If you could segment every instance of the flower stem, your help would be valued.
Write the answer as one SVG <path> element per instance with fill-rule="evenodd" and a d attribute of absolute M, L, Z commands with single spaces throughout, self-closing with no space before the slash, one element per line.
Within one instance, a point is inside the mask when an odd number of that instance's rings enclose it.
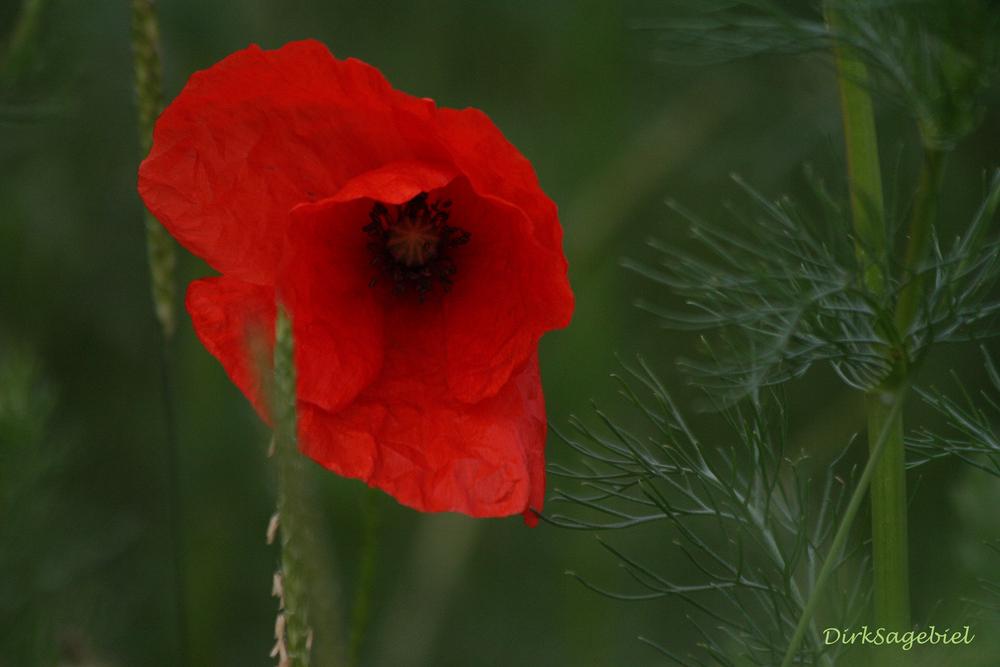
<path fill-rule="evenodd" d="M 323 532 L 311 494 L 305 459 L 297 449 L 295 374 L 293 359 L 293 340 L 290 320 L 279 305 L 275 328 L 274 379 L 272 410 L 276 426 L 274 449 L 277 475 L 284 619 L 278 623 L 284 630 L 278 638 L 279 646 L 283 643 L 281 667 L 309 667 L 311 662 L 317 667 L 335 667 L 343 665 L 343 659 L 339 609 L 336 600 L 336 581 L 332 574 L 334 567 L 323 538 Z"/>
<path fill-rule="evenodd" d="M 165 426 L 165 438 L 169 462 L 167 467 L 169 506 L 167 510 L 171 531 L 178 651 L 178 663 L 187 665 L 187 629 L 185 588 L 183 527 L 181 517 L 180 454 L 176 434 L 171 357 L 171 342 L 175 327 L 174 305 L 175 301 L 174 277 L 175 257 L 173 241 L 167 232 L 149 212 L 144 211 L 148 263 L 150 268 L 153 303 L 162 338 L 160 362 Z M 131 36 L 138 107 L 139 136 L 142 153 L 147 154 L 152 147 L 154 126 L 162 106 L 162 89 L 160 71 L 158 23 L 153 0 L 131 0 Z M 41 2 L 33 2 L 31 6 L 41 6 Z"/>
<path fill-rule="evenodd" d="M 351 633 L 347 659 L 347 667 L 355 667 L 360 664 L 360 656 L 366 629 L 372 588 L 375 578 L 379 525 L 379 493 L 376 489 L 369 487 L 366 492 L 362 521 L 363 525 L 363 549 L 354 598 Z"/>
<path fill-rule="evenodd" d="M 132 0 L 132 17 L 131 34 L 138 105 L 140 139 L 143 155 L 148 154 L 153 144 L 153 128 L 162 108 L 162 90 L 160 70 L 158 25 L 154 0 Z M 147 210 L 145 217 L 147 251 L 151 272 L 153 298 L 156 314 L 161 326 L 165 341 L 171 341 L 175 328 L 175 302 L 174 273 L 176 261 L 173 240 L 163 226 Z"/>
<path fill-rule="evenodd" d="M 308 542 L 309 537 L 302 523 L 305 517 L 304 478 L 303 459 L 297 450 L 296 428 L 295 371 L 293 361 L 293 347 L 290 321 L 279 306 L 275 332 L 274 368 L 275 378 L 272 407 L 275 424 L 275 453 L 278 481 L 278 509 L 280 518 L 284 619 L 284 636 L 277 638 L 282 641 L 289 660 L 280 667 L 309 667 L 312 630 L 310 626 L 308 598 L 307 554 L 310 550 Z"/>
<path fill-rule="evenodd" d="M 886 407 L 884 425 L 871 448 L 869 458 L 839 524 L 827 556 L 817 578 L 801 616 L 781 667 L 791 667 L 799 647 L 809 628 L 812 617 L 818 605 L 829 578 L 840 561 L 841 554 L 852 524 L 884 451 L 892 436 L 893 424 L 899 422 L 905 397 L 906 387 L 901 387 L 892 397 L 893 403 Z"/>

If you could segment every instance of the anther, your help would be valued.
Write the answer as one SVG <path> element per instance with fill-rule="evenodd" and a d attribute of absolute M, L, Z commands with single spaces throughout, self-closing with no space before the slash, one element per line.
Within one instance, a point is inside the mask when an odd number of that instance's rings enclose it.
<path fill-rule="evenodd" d="M 394 216 L 383 203 L 376 202 L 369 215 L 370 221 L 363 229 L 374 241 L 366 245 L 374 254 L 371 264 L 378 268 L 378 273 L 368 285 L 373 288 L 382 275 L 390 276 L 394 282 L 392 294 L 404 294 L 409 283 L 420 296 L 421 304 L 436 281 L 441 283 L 445 292 L 449 292 L 453 276 L 457 270 L 447 251 L 451 248 L 467 243 L 470 237 L 469 233 L 446 224 L 450 216 L 451 201 L 427 203 L 427 193 L 421 193 L 405 204 L 397 207 Z"/>

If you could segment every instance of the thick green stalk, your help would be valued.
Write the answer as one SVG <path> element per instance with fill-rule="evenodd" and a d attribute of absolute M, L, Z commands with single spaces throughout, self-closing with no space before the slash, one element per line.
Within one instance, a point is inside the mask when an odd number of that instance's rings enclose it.
<path fill-rule="evenodd" d="M 907 503 L 905 468 L 905 453 L 901 410 L 892 411 L 892 407 L 903 400 L 900 390 L 881 389 L 868 392 L 866 398 L 869 438 L 873 439 L 874 434 L 887 433 L 884 449 L 873 475 L 870 489 L 873 539 L 874 611 L 875 625 L 888 631 L 906 632 L 910 629 L 908 557 Z M 898 653 L 898 647 L 887 647 L 886 652 Z"/>
<path fill-rule="evenodd" d="M 899 421 L 903 404 L 905 399 L 906 387 L 901 387 L 893 398 L 894 402 L 887 408 L 885 424 L 872 444 L 869 459 L 860 477 L 839 524 L 828 553 L 805 606 L 781 666 L 791 667 L 802 641 L 810 627 L 812 617 L 819 603 L 830 577 L 840 560 L 842 552 L 855 517 L 885 449 L 892 435 L 892 424 Z"/>
<path fill-rule="evenodd" d="M 835 43 L 834 50 L 843 119 L 853 225 L 856 241 L 856 251 L 863 268 L 866 286 L 877 294 L 882 291 L 884 279 L 883 272 L 888 250 L 879 157 L 872 101 L 867 88 L 868 82 L 867 69 L 861 61 L 854 58 L 843 43 Z M 828 8 L 827 19 L 831 29 L 839 31 L 844 29 L 843 21 L 836 12 Z"/>
<path fill-rule="evenodd" d="M 907 343 L 909 331 L 917 316 L 924 289 L 920 266 L 925 260 L 928 252 L 945 154 L 935 148 L 926 148 L 917 194 L 909 220 L 909 233 L 902 277 L 903 284 L 896 307 L 894 322 L 895 354 L 888 360 L 894 365 L 890 377 L 866 396 L 869 435 L 887 430 L 890 434 L 884 453 L 874 474 L 871 486 L 874 591 L 873 596 L 875 625 L 888 631 L 904 632 L 911 629 L 909 593 L 908 533 L 904 434 L 901 414 L 890 418 L 888 406 L 896 402 L 899 391 L 893 384 L 909 380 L 913 372 L 913 364 Z M 905 656 L 886 644 L 878 649 L 879 659 L 889 665 L 905 664 Z"/>
<path fill-rule="evenodd" d="M 909 366 L 900 341 L 905 341 L 905 329 L 900 328 L 897 308 L 896 325 L 884 323 L 879 329 L 887 344 L 884 353 L 893 371 L 883 384 L 868 391 L 866 397 L 870 451 L 875 463 L 870 484 L 873 544 L 874 624 L 889 631 L 910 630 L 908 543 L 905 462 L 901 405 L 904 397 L 900 387 L 908 380 Z M 865 66 L 842 41 L 834 46 L 845 133 L 847 165 L 858 256 L 863 268 L 865 286 L 880 300 L 884 300 L 885 275 L 888 247 L 874 115 Z M 832 30 L 842 35 L 851 28 L 840 14 L 828 7 L 827 20 Z M 911 228 L 910 246 L 925 250 L 928 237 L 926 228 Z M 918 281 L 912 280 L 901 296 L 906 297 L 910 286 L 919 291 Z M 908 254 L 906 266 L 913 267 Z"/>
<path fill-rule="evenodd" d="M 281 538 L 281 568 L 283 619 L 279 620 L 278 652 L 282 654 L 281 667 L 336 667 L 343 664 L 339 609 L 336 600 L 336 581 L 332 574 L 334 565 L 324 541 L 318 511 L 313 502 L 306 470 L 306 459 L 297 449 L 295 378 L 291 322 L 279 306 L 275 327 L 274 378 L 272 409 L 276 427 L 274 447 L 277 474 L 279 523 Z"/>

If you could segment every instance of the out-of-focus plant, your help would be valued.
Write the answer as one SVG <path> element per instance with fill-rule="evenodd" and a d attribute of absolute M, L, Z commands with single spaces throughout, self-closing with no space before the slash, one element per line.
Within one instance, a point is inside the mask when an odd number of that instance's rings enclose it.
<path fill-rule="evenodd" d="M 49 0 L 23 0 L 13 29 L 0 44 L 0 92 L 11 88 L 28 75 L 35 62 L 33 44 L 39 30 Z"/>
<path fill-rule="evenodd" d="M 43 609 L 36 599 L 41 576 L 39 564 L 45 561 L 46 535 L 59 502 L 52 481 L 64 459 L 60 452 L 46 442 L 48 422 L 55 403 L 55 395 L 42 379 L 37 359 L 23 347 L 15 347 L 6 342 L 0 349 L 0 621 L 0 644 L 6 656 L 30 664 L 44 656 L 38 654 L 46 644 L 38 639 L 45 634 Z"/>
<path fill-rule="evenodd" d="M 58 392 L 46 376 L 41 360 L 31 347 L 2 335 L 0 339 L 0 652 L 4 664 L 19 665 L 54 664 L 60 654 L 89 659 L 91 636 L 100 630 L 86 625 L 86 619 L 76 614 L 67 614 L 67 607 L 72 605 L 70 591 L 117 557 L 138 538 L 140 525 L 130 515 L 102 516 L 79 504 L 65 488 L 67 475 L 77 456 L 72 436 L 54 427 L 53 415 L 58 403 Z"/>

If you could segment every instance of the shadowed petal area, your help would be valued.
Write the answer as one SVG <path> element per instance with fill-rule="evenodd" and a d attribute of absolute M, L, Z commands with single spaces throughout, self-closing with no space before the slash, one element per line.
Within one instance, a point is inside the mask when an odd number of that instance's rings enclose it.
<path fill-rule="evenodd" d="M 444 307 L 448 386 L 458 400 L 473 403 L 493 395 L 507 382 L 512 370 L 537 350 L 538 341 L 544 332 L 568 325 L 573 307 L 573 298 L 566 275 L 566 265 L 560 247 L 549 248 L 534 237 L 534 227 L 521 210 L 501 200 L 476 195 L 465 178 L 458 178 L 441 194 L 453 202 L 450 223 L 469 232 L 471 240 L 454 252 L 457 271 L 450 293 L 442 302 Z"/>
<path fill-rule="evenodd" d="M 343 203 L 327 200 L 319 204 L 300 207 L 293 212 L 288 248 L 279 273 L 277 293 L 290 314 L 295 343 L 294 352 L 297 397 L 331 411 L 337 411 L 346 405 L 378 375 L 382 363 L 383 345 L 383 307 L 374 290 L 369 287 L 372 272 L 366 247 L 367 237 L 361 229 L 371 207 L 365 200 Z"/>
<path fill-rule="evenodd" d="M 482 517 L 523 513 L 531 526 L 538 520 L 527 508 L 541 509 L 544 492 L 543 454 L 546 431 L 545 414 L 536 354 L 532 354 L 494 395 L 473 405 L 457 401 L 448 389 L 442 366 L 443 350 L 441 294 L 431 294 L 425 304 L 390 300 L 387 317 L 385 357 L 380 377 L 348 406 L 335 415 L 307 402 L 299 402 L 300 449 L 309 457 L 341 475 L 358 478 L 393 495 L 403 504 L 424 511 L 454 511 Z"/>
<path fill-rule="evenodd" d="M 290 313 L 294 332 L 297 397 L 330 412 L 336 412 L 347 405 L 378 376 L 383 362 L 385 289 L 370 286 L 377 272 L 371 265 L 372 254 L 367 246 L 371 239 L 363 229 L 370 221 L 369 215 L 375 201 L 393 204 L 405 203 L 419 193 L 448 183 L 454 175 L 446 165 L 433 165 L 416 162 L 400 162 L 362 175 L 351 181 L 334 197 L 315 204 L 302 205 L 293 210 L 284 254 L 278 274 L 277 294 Z"/>
<path fill-rule="evenodd" d="M 209 352 L 221 362 L 228 376 L 247 397 L 265 422 L 271 423 L 267 387 L 261 383 L 261 370 L 270 378 L 273 373 L 274 324 L 276 315 L 274 289 L 224 277 L 211 277 L 192 282 L 188 287 L 185 303 L 198 338 Z"/>

